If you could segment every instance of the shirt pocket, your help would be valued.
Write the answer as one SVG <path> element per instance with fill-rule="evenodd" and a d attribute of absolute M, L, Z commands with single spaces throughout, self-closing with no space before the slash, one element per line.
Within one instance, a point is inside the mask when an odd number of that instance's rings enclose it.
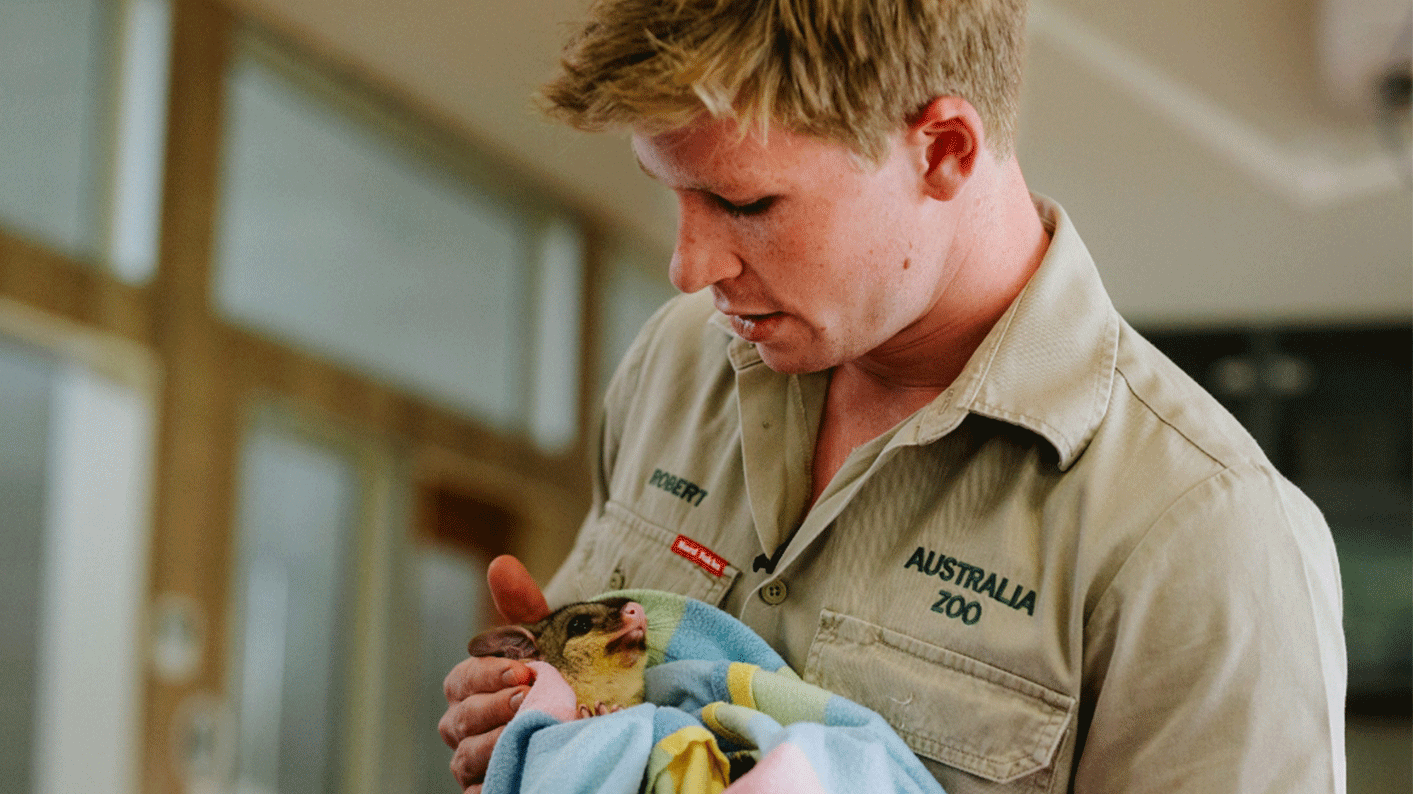
<path fill-rule="evenodd" d="M 693 547 L 696 543 L 678 544 L 679 533 L 661 527 L 644 519 L 620 504 L 610 500 L 606 505 L 598 527 L 592 552 L 588 558 L 590 570 L 583 571 L 583 579 L 591 588 L 597 579 L 603 590 L 634 589 L 655 589 L 684 595 L 717 606 L 741 571 L 721 558 L 720 573 L 710 570 L 711 566 L 689 558 L 673 548 Z"/>
<path fill-rule="evenodd" d="M 1075 699 L 975 659 L 850 616 L 823 609 L 819 630 L 809 652 L 805 676 L 807 681 L 861 703 L 880 714 L 917 755 L 997 784 L 1017 784 L 996 790 L 1013 791 L 1048 791 L 1052 775 L 1043 771 L 1050 768 L 1075 711 Z"/>

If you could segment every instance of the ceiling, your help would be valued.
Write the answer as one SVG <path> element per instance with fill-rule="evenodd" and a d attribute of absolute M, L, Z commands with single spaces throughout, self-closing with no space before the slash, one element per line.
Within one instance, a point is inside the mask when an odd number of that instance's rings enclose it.
<path fill-rule="evenodd" d="M 1046 0 L 1032 3 L 1031 46 L 1023 99 L 1019 156 L 1031 187 L 1058 200 L 1075 220 L 1120 308 L 1133 320 L 1151 325 L 1235 324 L 1406 319 L 1413 313 L 1413 220 L 1407 123 L 1390 130 L 1341 107 L 1326 87 L 1321 58 L 1330 14 L 1347 14 L 1348 0 L 1157 0 Z M 554 70 L 559 49 L 588 0 L 404 0 L 226 0 L 234 7 L 341 62 L 355 65 L 584 207 L 665 252 L 672 242 L 676 213 L 668 195 L 639 172 L 622 136 L 581 134 L 543 120 L 529 96 Z M 1369 0 L 1360 7 L 1395 21 L 1369 25 L 1375 38 L 1397 28 L 1406 2 Z"/>

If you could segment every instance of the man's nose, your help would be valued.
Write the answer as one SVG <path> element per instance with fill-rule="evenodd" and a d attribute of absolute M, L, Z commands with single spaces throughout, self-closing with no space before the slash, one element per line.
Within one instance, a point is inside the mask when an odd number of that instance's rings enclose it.
<path fill-rule="evenodd" d="M 669 275 L 673 286 L 685 293 L 692 293 L 722 281 L 736 277 L 741 271 L 741 261 L 729 244 L 730 237 L 723 225 L 723 220 L 700 200 L 694 197 L 679 198 L 679 221 L 676 245 L 671 262 Z"/>

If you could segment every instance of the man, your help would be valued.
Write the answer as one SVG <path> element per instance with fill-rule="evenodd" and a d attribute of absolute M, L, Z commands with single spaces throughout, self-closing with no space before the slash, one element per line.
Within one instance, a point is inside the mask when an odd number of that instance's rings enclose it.
<path fill-rule="evenodd" d="M 626 586 L 672 590 L 721 606 L 754 628 L 806 678 L 883 714 L 949 792 L 1342 792 L 1344 663 L 1338 571 L 1328 530 L 1314 505 L 1277 474 L 1235 420 L 1116 316 L 1076 231 L 1058 205 L 1029 193 L 1013 153 L 1024 17 L 1022 0 L 607 0 L 568 50 L 563 75 L 546 90 L 554 112 L 579 127 L 628 129 L 642 169 L 676 193 L 681 223 L 669 274 L 684 295 L 657 312 L 623 362 L 607 394 L 594 505 L 572 554 L 545 592 L 556 603 Z M 452 670 L 442 728 L 459 782 L 474 791 L 496 737 L 531 678 L 519 663 L 474 658 Z M 504 557 L 489 572 L 497 603 L 507 620 L 533 620 L 547 604 L 520 564 Z"/>

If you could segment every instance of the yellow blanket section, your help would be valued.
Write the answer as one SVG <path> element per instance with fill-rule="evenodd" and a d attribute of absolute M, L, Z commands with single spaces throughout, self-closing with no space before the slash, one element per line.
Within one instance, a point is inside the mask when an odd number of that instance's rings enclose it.
<path fill-rule="evenodd" d="M 652 794 L 718 794 L 730 784 L 730 762 L 718 745 L 719 738 L 751 749 L 757 744 L 751 737 L 760 733 L 762 720 L 775 728 L 803 721 L 825 723 L 830 693 L 803 682 L 787 668 L 778 674 L 766 671 L 753 664 L 734 662 L 727 667 L 724 684 L 729 702 L 718 701 L 706 704 L 698 715 L 704 726 L 693 725 L 680 728 L 659 741 L 651 751 L 648 768 L 650 780 L 646 790 Z"/>
<path fill-rule="evenodd" d="M 651 753 L 655 756 L 663 753 L 670 759 L 655 775 L 648 788 L 654 794 L 720 794 L 730 782 L 730 764 L 719 748 L 712 733 L 703 726 L 687 726 L 660 740 Z"/>
<path fill-rule="evenodd" d="M 727 683 L 732 703 L 756 710 L 757 706 L 753 691 L 753 687 L 756 672 L 761 668 L 754 665 L 736 662 L 732 664 L 728 670 Z"/>

